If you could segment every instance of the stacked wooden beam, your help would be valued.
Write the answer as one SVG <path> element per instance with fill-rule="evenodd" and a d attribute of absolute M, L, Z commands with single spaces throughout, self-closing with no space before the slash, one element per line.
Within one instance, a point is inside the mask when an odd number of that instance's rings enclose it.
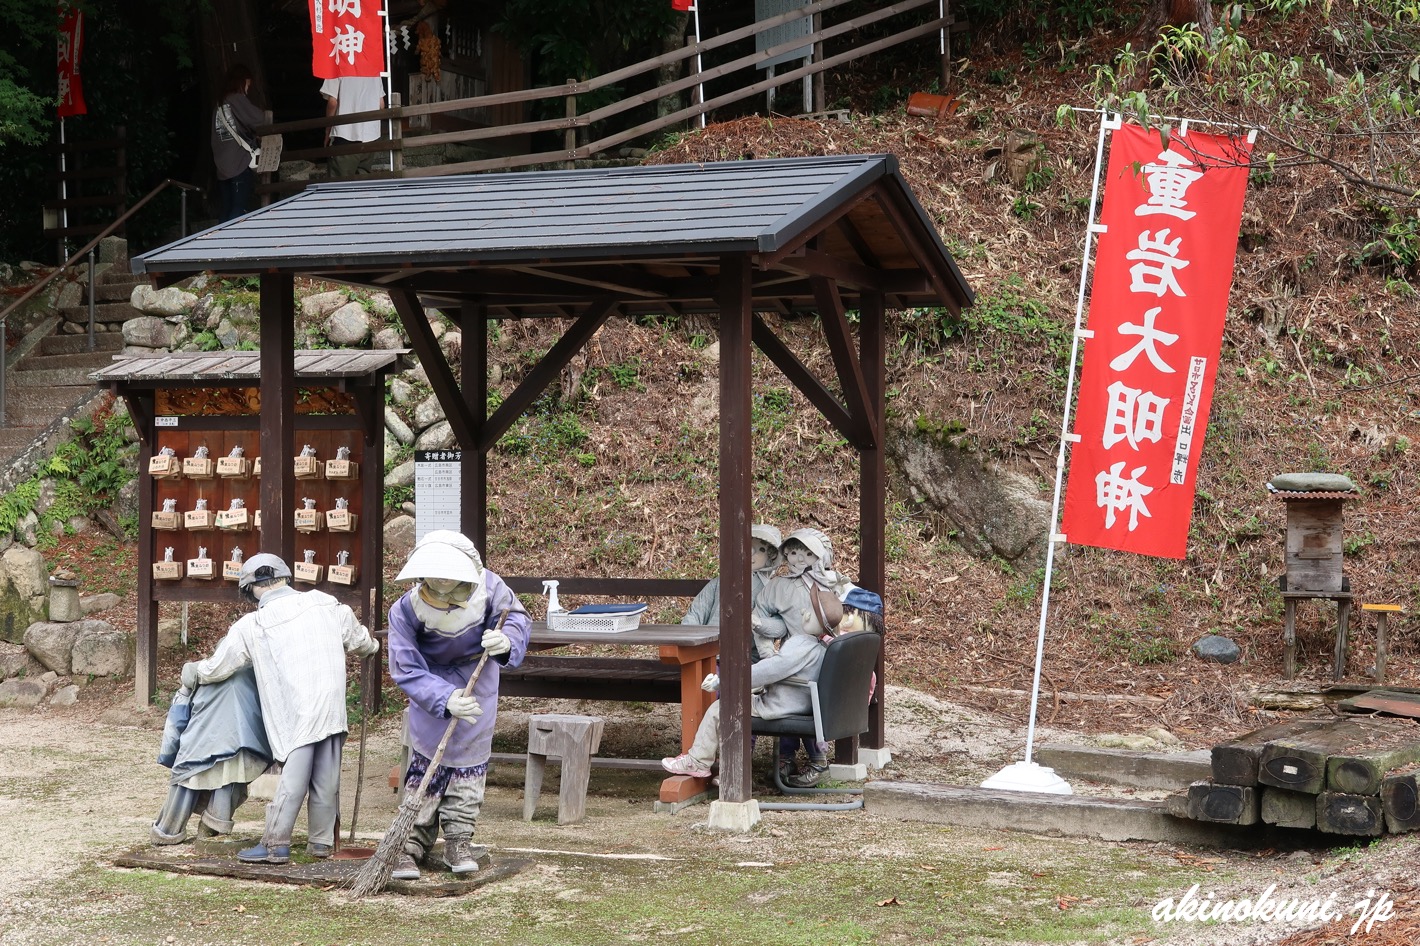
<path fill-rule="evenodd" d="M 1181 818 L 1240 825 L 1267 824 L 1280 827 L 1316 829 L 1335 834 L 1367 836 L 1420 830 L 1420 724 L 1410 718 L 1326 716 L 1281 722 L 1213 747 L 1211 755 L 1212 778 L 1196 782 L 1167 800 L 1170 813 Z"/>

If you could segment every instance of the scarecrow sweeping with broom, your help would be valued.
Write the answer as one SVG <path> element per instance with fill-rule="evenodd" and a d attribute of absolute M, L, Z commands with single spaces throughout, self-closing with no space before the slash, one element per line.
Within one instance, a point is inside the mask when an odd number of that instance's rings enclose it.
<path fill-rule="evenodd" d="M 388 646 L 391 679 L 408 695 L 407 728 L 409 759 L 404 775 L 406 796 L 390 829 L 351 887 L 354 897 L 380 891 L 389 879 L 418 880 L 421 865 L 442 828 L 445 865 L 457 875 L 478 870 L 470 845 L 482 803 L 496 717 L 500 666 L 519 666 L 527 647 L 531 620 L 520 602 L 499 576 L 484 567 L 473 543 L 459 533 L 438 529 L 421 538 L 396 580 L 418 582 L 390 610 Z"/>

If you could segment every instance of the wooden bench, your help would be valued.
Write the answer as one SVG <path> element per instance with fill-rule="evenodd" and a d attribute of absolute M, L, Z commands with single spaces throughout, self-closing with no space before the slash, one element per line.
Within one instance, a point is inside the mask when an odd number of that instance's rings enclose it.
<path fill-rule="evenodd" d="M 518 668 L 500 670 L 499 693 L 505 696 L 678 703 L 682 697 L 680 667 L 653 659 L 605 658 L 528 654 Z"/>

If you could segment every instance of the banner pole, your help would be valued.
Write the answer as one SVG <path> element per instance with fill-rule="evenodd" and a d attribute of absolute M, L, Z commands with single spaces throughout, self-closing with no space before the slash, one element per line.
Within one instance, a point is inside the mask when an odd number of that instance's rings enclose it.
<path fill-rule="evenodd" d="M 698 80 L 702 73 L 702 61 L 699 46 L 701 39 L 701 27 L 699 13 L 699 0 L 695 0 L 692 9 L 694 20 L 695 41 L 697 46 L 697 50 L 695 58 L 695 65 L 697 77 L 697 92 L 701 109 L 698 118 L 699 127 L 703 130 L 706 126 L 706 117 L 703 107 L 705 102 L 703 84 Z"/>
<path fill-rule="evenodd" d="M 1007 767 L 983 783 L 983 787 L 992 787 L 1071 794 L 1071 788 L 1050 769 L 1038 766 L 1032 760 L 1055 550 L 1057 543 L 1065 541 L 1065 536 L 1058 534 L 1061 498 L 1067 448 L 1071 438 L 1070 428 L 1079 349 L 1083 331 L 1084 304 L 1088 283 L 1092 244 L 1099 227 L 1095 222 L 1099 199 L 1106 135 L 1109 130 L 1119 127 L 1121 118 L 1109 119 L 1107 112 L 1101 109 L 1088 221 L 1083 250 L 1060 436 L 1043 582 L 1024 761 Z"/>
<path fill-rule="evenodd" d="M 393 84 L 391 46 L 391 33 L 388 0 L 384 0 L 381 12 L 383 23 L 384 75 L 385 81 L 385 108 L 389 109 L 393 102 L 392 96 Z M 389 169 L 392 176 L 395 170 L 394 153 L 392 146 L 394 117 L 386 117 L 386 139 L 392 144 L 388 153 L 389 163 Z"/>

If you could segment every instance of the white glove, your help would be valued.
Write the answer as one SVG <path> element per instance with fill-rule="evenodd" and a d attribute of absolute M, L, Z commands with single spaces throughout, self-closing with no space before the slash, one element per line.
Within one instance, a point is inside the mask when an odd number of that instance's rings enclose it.
<path fill-rule="evenodd" d="M 451 716 L 468 721 L 472 721 L 482 715 L 483 711 L 476 698 L 472 696 L 465 696 L 460 692 L 456 692 L 446 700 L 446 709 Z"/>
<path fill-rule="evenodd" d="M 199 685 L 198 666 L 196 662 L 188 662 L 183 665 L 181 673 L 181 685 L 189 690 L 193 690 Z"/>
<path fill-rule="evenodd" d="M 356 656 L 363 658 L 371 656 L 378 653 L 380 648 L 379 641 L 372 637 L 368 643 L 360 646 L 355 652 Z"/>
<path fill-rule="evenodd" d="M 511 641 L 507 635 L 497 628 L 486 630 L 481 639 L 481 648 L 491 656 L 497 656 L 508 653 L 512 647 Z"/>
<path fill-rule="evenodd" d="M 701 684 L 701 689 L 707 692 L 713 692 L 719 689 L 720 681 L 718 674 L 714 673 L 710 673 L 704 679 Z"/>

